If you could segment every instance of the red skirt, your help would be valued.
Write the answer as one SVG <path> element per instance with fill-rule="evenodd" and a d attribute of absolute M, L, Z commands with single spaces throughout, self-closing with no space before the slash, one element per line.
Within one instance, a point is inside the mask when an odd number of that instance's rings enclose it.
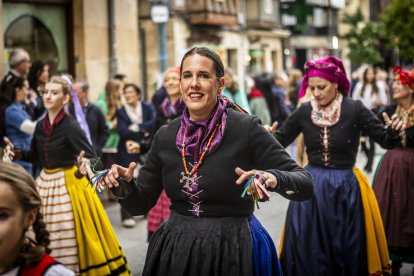
<path fill-rule="evenodd" d="M 166 194 L 164 190 L 160 196 L 155 206 L 150 210 L 148 214 L 147 219 L 148 232 L 155 232 L 163 221 L 165 221 L 170 215 L 170 210 L 169 208 L 171 204 L 170 200 Z"/>
<path fill-rule="evenodd" d="M 381 163 L 380 162 L 374 181 L 373 188 L 377 198 L 387 238 L 389 248 L 398 248 L 405 252 L 411 252 L 414 261 L 414 167 L 414 148 L 400 148 L 398 149 L 390 150 L 386 152 Z"/>

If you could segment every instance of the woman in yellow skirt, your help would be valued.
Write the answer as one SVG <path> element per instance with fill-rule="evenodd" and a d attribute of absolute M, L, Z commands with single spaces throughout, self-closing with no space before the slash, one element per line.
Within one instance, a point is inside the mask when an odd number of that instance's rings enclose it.
<path fill-rule="evenodd" d="M 96 155 L 76 119 L 67 114 L 63 106 L 69 102 L 71 89 L 69 83 L 63 78 L 55 76 L 46 85 L 43 95 L 43 102 L 47 112 L 46 116 L 37 124 L 33 138 L 30 152 L 14 151 L 15 159 L 29 160 L 33 162 L 38 162 L 42 170 L 36 181 L 36 185 L 42 200 L 42 209 L 50 236 L 51 256 L 79 275 L 129 275 L 130 271 L 125 257 L 104 209 L 94 190 L 85 177 L 84 159 L 96 160 Z M 82 160 L 82 169 L 78 169 L 75 164 Z M 85 158 L 83 158 L 83 152 L 78 158 L 78 154 L 84 150 Z"/>

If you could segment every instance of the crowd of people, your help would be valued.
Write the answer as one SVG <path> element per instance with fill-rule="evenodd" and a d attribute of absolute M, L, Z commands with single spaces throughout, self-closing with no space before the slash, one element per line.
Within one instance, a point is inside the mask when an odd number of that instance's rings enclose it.
<path fill-rule="evenodd" d="M 0 172 L 0 275 L 22 275 L 42 271 L 43 275 L 131 275 L 128 263 L 101 201 L 105 197 L 120 203 L 122 226 L 130 228 L 136 225 L 135 215 L 147 216 L 149 244 L 143 271 L 145 275 L 398 275 L 402 263 L 414 263 L 414 173 L 414 71 L 396 66 L 387 78 L 385 72 L 372 66 L 363 66 L 348 79 L 342 60 L 332 56 L 307 61 L 303 70 L 293 69 L 287 74 L 280 72 L 276 74 L 263 73 L 239 82 L 231 68 L 225 68 L 219 56 L 207 47 L 194 47 L 185 54 L 179 67 L 170 67 L 164 73 L 162 83 L 149 102 L 144 100 L 142 89 L 121 73 L 112 77 L 102 89 L 95 104 L 89 100 L 90 87 L 85 80 L 75 80 L 69 75 L 49 76 L 49 65 L 41 61 L 31 62 L 29 54 L 22 48 L 13 49 L 9 56 L 9 71 L 0 83 L 0 136 L 3 148 Z M 267 192 L 275 192 L 290 200 L 278 253 L 274 241 L 253 214 L 257 201 L 265 201 Z M 374 172 L 373 183 L 355 165 L 359 146 L 368 158 L 364 172 Z M 375 144 L 387 149 L 378 166 L 374 167 Z M 108 191 L 100 195 L 95 191 L 107 186 Z"/>

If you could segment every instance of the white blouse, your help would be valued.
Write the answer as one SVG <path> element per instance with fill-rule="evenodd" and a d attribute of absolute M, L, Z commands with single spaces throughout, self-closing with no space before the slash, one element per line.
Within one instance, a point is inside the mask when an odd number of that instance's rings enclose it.
<path fill-rule="evenodd" d="M 378 102 L 381 105 L 387 105 L 388 103 L 388 97 L 386 91 L 385 85 L 381 82 L 376 81 L 376 84 L 378 88 L 378 93 L 376 94 L 373 93 L 373 89 L 372 84 L 367 84 L 365 87 L 364 95 L 362 97 L 362 90 L 363 82 L 359 82 L 357 83 L 353 92 L 352 98 L 355 100 L 359 100 L 370 110 L 378 106 Z M 373 103 L 377 103 L 376 105 Z"/>

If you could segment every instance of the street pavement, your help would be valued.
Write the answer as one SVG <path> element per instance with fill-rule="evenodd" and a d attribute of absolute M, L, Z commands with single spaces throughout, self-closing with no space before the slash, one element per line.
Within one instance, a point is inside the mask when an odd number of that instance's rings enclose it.
<path fill-rule="evenodd" d="M 133 275 L 142 275 L 142 271 L 145 259 L 148 244 L 147 243 L 147 222 L 145 218 L 141 216 L 135 218 L 137 225 L 133 228 L 124 228 L 121 223 L 120 214 L 120 206 L 116 203 L 109 203 L 104 201 L 105 203 L 105 208 L 117 235 L 120 243 L 127 257 Z M 261 209 L 255 210 L 255 214 L 274 240 L 277 247 L 278 247 L 288 205 L 288 200 L 273 192 L 269 202 L 259 204 Z M 405 264 L 401 270 L 401 276 L 407 276 L 411 275 L 412 265 Z M 364 167 L 366 159 L 360 152 L 357 159 L 357 165 L 360 169 Z M 376 165 L 380 157 L 384 151 L 377 146 L 377 151 L 374 164 Z M 367 174 L 370 180 L 372 180 L 372 174 Z"/>

